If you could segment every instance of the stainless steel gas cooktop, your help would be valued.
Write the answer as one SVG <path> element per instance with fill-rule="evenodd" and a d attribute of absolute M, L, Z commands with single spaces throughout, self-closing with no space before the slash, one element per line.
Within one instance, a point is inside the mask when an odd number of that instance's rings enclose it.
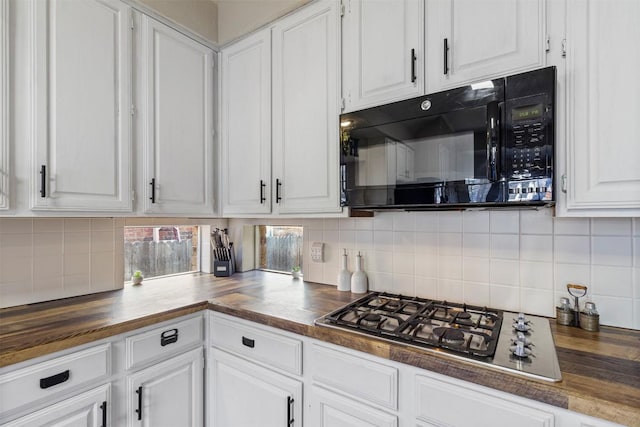
<path fill-rule="evenodd" d="M 316 325 L 348 330 L 412 346 L 531 377 L 551 381 L 561 381 L 561 374 L 548 318 L 508 312 L 484 307 L 377 292 L 373 292 L 315 321 Z"/>

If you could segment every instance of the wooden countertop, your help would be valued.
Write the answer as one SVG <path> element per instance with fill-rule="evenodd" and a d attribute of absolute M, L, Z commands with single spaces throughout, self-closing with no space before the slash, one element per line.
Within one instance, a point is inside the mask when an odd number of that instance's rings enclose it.
<path fill-rule="evenodd" d="M 0 368 L 36 357 L 202 310 L 207 308 L 418 367 L 585 414 L 631 426 L 640 426 L 640 331 L 603 327 L 599 333 L 592 333 L 576 328 L 556 326 L 555 322 L 551 322 L 563 379 L 559 384 L 534 380 L 408 347 L 333 329 L 313 326 L 315 319 L 359 297 L 355 294 L 338 292 L 335 287 L 293 280 L 289 276 L 270 273 L 250 272 L 235 275 L 231 278 L 217 278 L 207 274 L 186 275 L 147 281 L 141 286 L 127 286 L 122 290 L 4 309 L 0 310 Z"/>

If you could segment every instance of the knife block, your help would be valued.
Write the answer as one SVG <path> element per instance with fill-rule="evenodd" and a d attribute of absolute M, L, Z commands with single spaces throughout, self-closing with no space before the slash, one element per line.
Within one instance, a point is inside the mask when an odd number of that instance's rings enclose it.
<path fill-rule="evenodd" d="M 214 276 L 219 277 L 226 277 L 231 276 L 234 272 L 234 264 L 232 260 L 214 260 Z"/>

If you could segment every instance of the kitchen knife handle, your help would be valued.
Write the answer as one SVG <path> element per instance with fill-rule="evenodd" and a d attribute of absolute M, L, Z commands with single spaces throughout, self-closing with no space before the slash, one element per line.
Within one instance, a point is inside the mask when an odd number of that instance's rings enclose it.
<path fill-rule="evenodd" d="M 107 403 L 106 401 L 102 401 L 104 402 L 100 405 L 100 409 L 102 410 L 102 426 L 100 427 L 107 427 Z"/>
<path fill-rule="evenodd" d="M 278 179 L 276 179 L 276 203 L 279 203 L 282 198 L 280 195 L 280 188 L 282 184 L 282 182 Z"/>
<path fill-rule="evenodd" d="M 260 180 L 260 203 L 263 204 L 266 200 L 265 195 L 264 197 L 264 192 L 266 185 L 263 180 Z"/>
<path fill-rule="evenodd" d="M 413 84 L 416 80 L 417 79 L 416 74 L 416 62 L 415 49 L 411 49 L 411 81 Z"/>
<path fill-rule="evenodd" d="M 444 66 L 443 71 L 444 75 L 447 75 L 449 70 L 448 65 L 448 50 L 449 52 L 448 38 L 444 38 L 443 44 Z"/>
<path fill-rule="evenodd" d="M 40 186 L 40 197 L 42 198 L 46 198 L 46 165 L 41 165 L 40 174 L 40 181 L 41 179 Z"/>
<path fill-rule="evenodd" d="M 287 427 L 288 427 L 292 426 L 295 420 L 294 421 L 293 414 L 293 408 L 294 398 L 288 395 L 287 400 Z"/>
<path fill-rule="evenodd" d="M 140 385 L 136 391 L 136 392 L 138 395 L 138 408 L 134 411 L 138 414 L 137 418 L 138 420 L 142 420 L 142 393 L 143 387 L 141 386 Z"/>
<path fill-rule="evenodd" d="M 149 199 L 149 201 L 150 199 L 152 204 L 155 204 L 155 178 L 152 178 L 150 183 L 149 184 L 151 187 L 151 195 Z"/>

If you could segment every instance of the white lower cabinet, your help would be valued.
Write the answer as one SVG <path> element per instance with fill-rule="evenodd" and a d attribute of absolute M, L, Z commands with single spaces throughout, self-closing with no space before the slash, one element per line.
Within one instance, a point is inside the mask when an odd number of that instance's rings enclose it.
<path fill-rule="evenodd" d="M 109 413 L 111 405 L 111 392 L 109 383 L 102 386 L 69 398 L 33 413 L 17 419 L 4 425 L 6 427 L 38 427 L 42 426 L 71 427 L 104 427 L 111 425 Z"/>
<path fill-rule="evenodd" d="M 302 425 L 302 382 L 288 377 L 217 349 L 212 349 L 211 354 L 210 390 L 212 402 L 209 406 L 211 413 L 211 427 L 278 427 L 287 426 L 294 427 Z"/>
<path fill-rule="evenodd" d="M 398 417 L 360 403 L 354 400 L 340 395 L 332 391 L 314 385 L 311 388 L 308 405 L 310 409 L 309 424 L 313 426 L 322 427 L 394 427 L 398 426 Z"/>
<path fill-rule="evenodd" d="M 203 355 L 202 348 L 198 348 L 142 370 L 127 377 L 127 426 L 134 426 L 173 427 L 180 426 L 201 426 L 203 422 Z"/>

